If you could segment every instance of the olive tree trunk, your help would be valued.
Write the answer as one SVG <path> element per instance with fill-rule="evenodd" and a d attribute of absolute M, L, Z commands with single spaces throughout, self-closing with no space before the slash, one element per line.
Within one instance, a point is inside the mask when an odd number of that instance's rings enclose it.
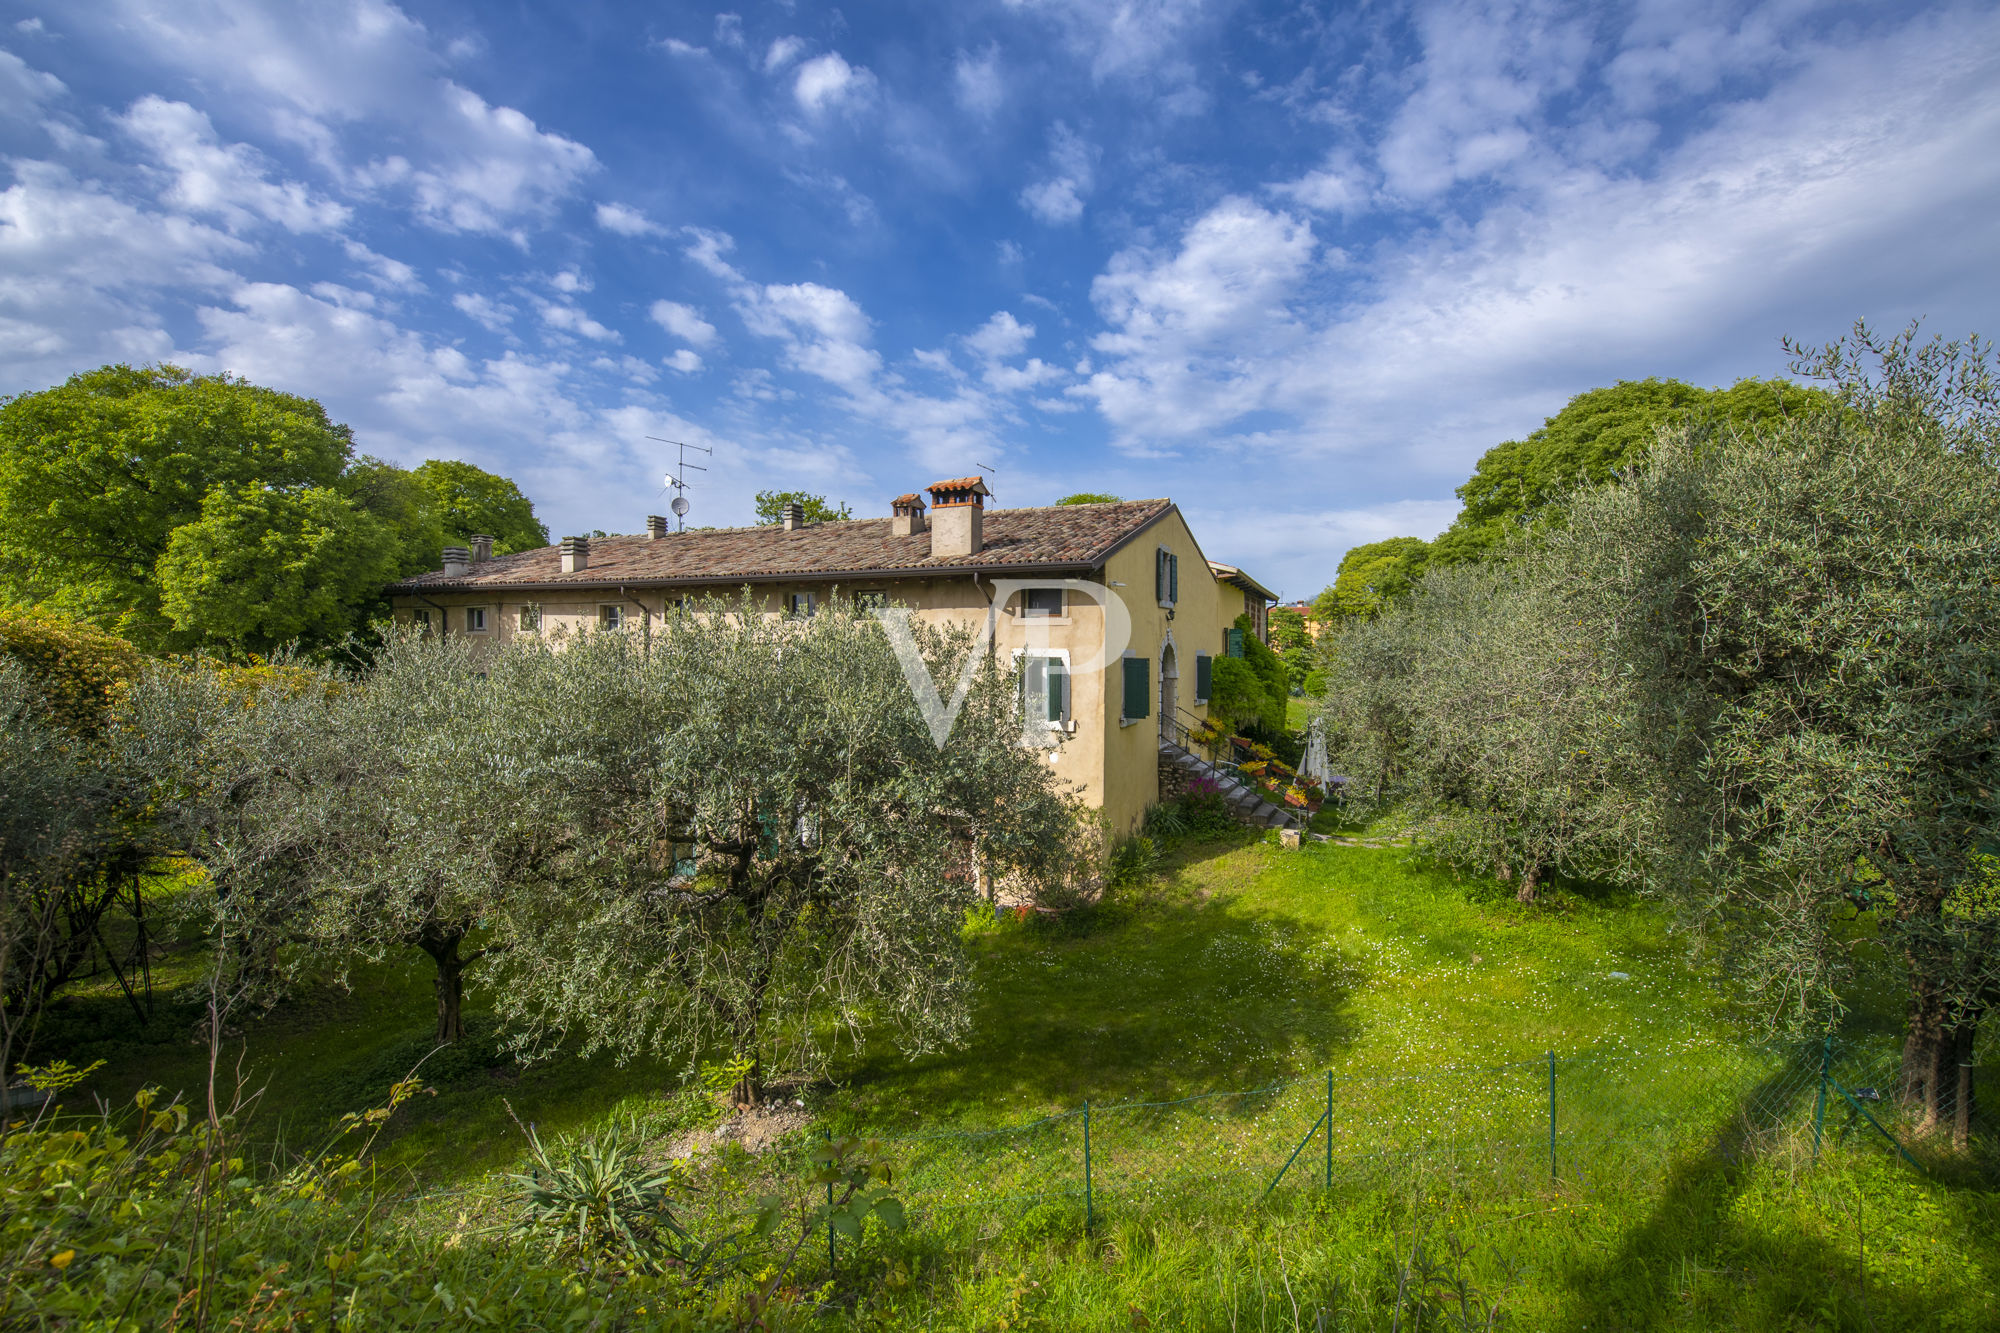
<path fill-rule="evenodd" d="M 464 1037 L 462 1009 L 464 987 L 463 976 L 468 960 L 461 956 L 460 948 L 466 933 L 462 928 L 449 928 L 432 925 L 427 927 L 417 941 L 419 946 L 434 959 L 437 970 L 434 985 L 437 1003 L 436 1041 L 441 1044 L 455 1043 Z"/>

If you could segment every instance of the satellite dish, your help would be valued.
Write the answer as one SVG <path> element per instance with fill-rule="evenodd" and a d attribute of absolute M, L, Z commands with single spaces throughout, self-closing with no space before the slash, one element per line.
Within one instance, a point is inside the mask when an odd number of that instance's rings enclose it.
<path fill-rule="evenodd" d="M 689 510 L 690 506 L 688 500 L 683 496 L 676 496 L 671 503 L 670 509 L 678 517 L 685 516 Z"/>
<path fill-rule="evenodd" d="M 676 488 L 680 487 L 682 483 L 669 471 L 664 478 L 664 486 L 667 488 Z"/>

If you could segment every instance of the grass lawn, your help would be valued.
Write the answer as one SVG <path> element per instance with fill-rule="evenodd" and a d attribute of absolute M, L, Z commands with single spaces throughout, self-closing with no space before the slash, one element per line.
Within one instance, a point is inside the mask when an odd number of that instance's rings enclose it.
<path fill-rule="evenodd" d="M 872 1244 L 844 1270 L 866 1286 L 868 1326 L 958 1328 L 1286 1327 L 1296 1309 L 1334 1311 L 1329 1327 L 1388 1327 L 1390 1298 L 1421 1231 L 1434 1261 L 1465 1245 L 1453 1274 L 1505 1300 L 1525 1328 L 1993 1328 L 1982 1293 L 2000 1289 L 2000 1206 L 1977 1180 L 1917 1173 L 1862 1136 L 1831 1143 L 1814 1170 L 1796 1140 L 1672 1162 L 1634 1127 L 1707 1134 L 1689 1090 L 1750 1088 L 1752 1037 L 1732 1021 L 1715 976 L 1693 965 L 1647 904 L 1615 893 L 1564 894 L 1536 908 L 1407 861 L 1399 850 L 1316 845 L 1292 852 L 1245 836 L 1177 850 L 1161 879 L 1061 922 L 978 922 L 967 929 L 981 987 L 968 1048 L 909 1060 L 885 1043 L 846 1053 L 806 1099 L 819 1127 L 898 1135 L 1012 1126 L 1052 1113 L 1304 1079 L 1291 1104 L 1220 1101 L 1160 1112 L 1099 1112 L 1100 1223 L 1084 1236 L 1067 1139 L 1049 1138 L 1015 1164 L 963 1162 L 951 1169 L 971 1205 Z M 659 1105 L 681 1082 L 672 1069 L 563 1058 L 524 1072 L 507 1068 L 485 1039 L 435 1062 L 441 1095 L 419 1099 L 386 1154 L 422 1184 L 490 1192 L 486 1174 L 520 1155 L 502 1098 L 549 1135 Z M 429 1047 L 429 964 L 384 966 L 357 973 L 353 993 L 324 990 L 247 1029 L 246 1069 L 269 1085 L 263 1110 L 303 1130 L 368 1102 Z M 1559 1182 L 1421 1159 L 1385 1174 L 1348 1165 L 1415 1125 L 1453 1124 L 1471 1141 L 1518 1131 L 1538 1160 L 1546 1051 L 1597 1071 L 1598 1084 L 1564 1082 L 1565 1167 Z M 192 1010 L 173 1010 L 143 1041 L 113 1040 L 116 988 L 79 997 L 62 1022 L 78 1058 L 111 1060 L 98 1088 L 121 1095 L 142 1080 L 191 1087 L 202 1055 L 186 1038 Z M 1203 1124 L 1254 1143 L 1254 1171 L 1158 1208 L 1117 1190 L 1124 1164 L 1171 1167 Z M 1264 1175 L 1316 1115 L 1327 1070 L 1339 1081 L 1341 1163 L 1333 1191 L 1314 1186 L 1313 1156 L 1270 1205 L 1251 1205 Z M 1015 1169 L 1051 1185 L 1043 1202 L 996 1204 Z M 910 1190 L 923 1189 L 922 1145 L 899 1144 Z M 1387 1074 L 1429 1074 L 1392 1095 L 1359 1080 Z M 1615 1159 L 1584 1154 L 1586 1130 L 1626 1156 Z"/>

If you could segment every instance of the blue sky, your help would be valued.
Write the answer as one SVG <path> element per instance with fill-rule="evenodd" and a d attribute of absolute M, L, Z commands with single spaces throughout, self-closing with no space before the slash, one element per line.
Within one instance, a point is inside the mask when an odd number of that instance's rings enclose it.
<path fill-rule="evenodd" d="M 1288 595 L 1311 595 L 1351 543 L 1442 529 L 1474 460 L 1594 385 L 1657 374 L 1711 384 L 1784 371 L 1780 335 L 1824 341 L 1855 319 L 1992 334 L 2000 277 L 2000 9 L 1990 4 L 1646 3 L 1251 4 L 1209 0 L 1004 0 L 828 6 L 239 0 L 0 3 L 0 391 L 32 390 L 108 360 L 171 360 L 317 396 L 377 456 L 461 457 L 518 479 L 555 531 L 639 531 L 671 454 L 647 435 L 713 446 L 691 522 L 746 522 L 758 488 L 807 488 L 880 515 L 894 494 L 985 466 L 1000 504 L 1041 504 L 1080 488 L 1178 500 L 1210 557 L 1242 564 Z"/>

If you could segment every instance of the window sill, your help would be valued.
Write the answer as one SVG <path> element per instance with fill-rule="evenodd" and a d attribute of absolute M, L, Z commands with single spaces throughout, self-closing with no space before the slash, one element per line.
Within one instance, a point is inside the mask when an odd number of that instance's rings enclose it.
<path fill-rule="evenodd" d="M 1119 724 L 1121 728 L 1127 727 L 1145 722 L 1149 720 L 1148 718 L 1130 718 L 1120 717 Z"/>
<path fill-rule="evenodd" d="M 1019 624 L 1034 624 L 1065 627 L 1072 624 L 1073 618 L 1069 616 L 1025 616 L 1017 615 L 1012 618 Z"/>

